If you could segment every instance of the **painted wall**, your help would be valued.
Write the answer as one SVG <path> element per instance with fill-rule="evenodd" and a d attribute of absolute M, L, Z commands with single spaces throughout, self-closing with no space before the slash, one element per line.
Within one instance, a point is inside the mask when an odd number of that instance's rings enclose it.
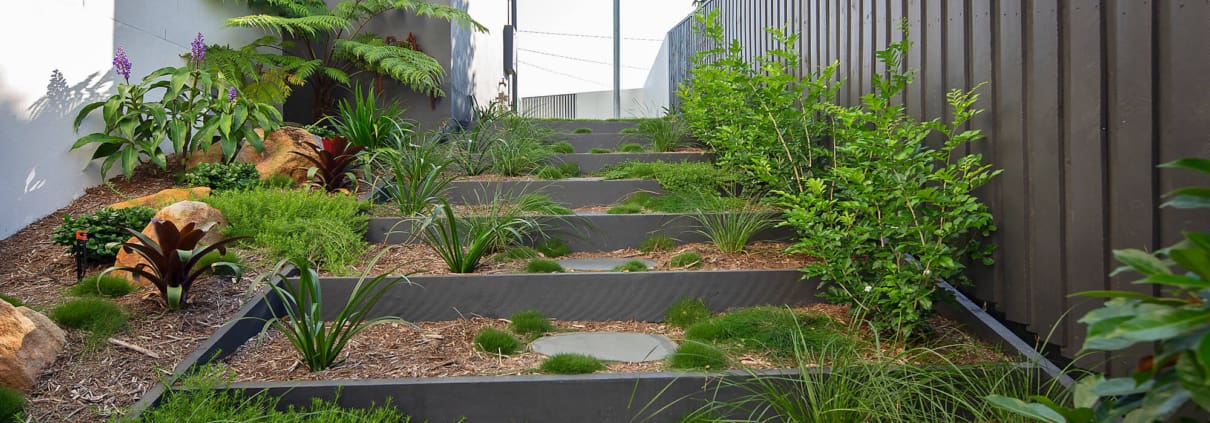
<path fill-rule="evenodd" d="M 661 113 L 669 107 L 671 92 L 669 84 L 669 43 L 666 38 L 662 43 L 659 51 L 651 66 L 643 87 L 644 96 L 648 103 Z"/>
<path fill-rule="evenodd" d="M 503 63 L 503 29 L 508 22 L 509 2 L 501 0 L 453 0 L 452 5 L 465 9 L 478 22 L 487 28 L 489 32 L 472 32 L 470 28 L 456 25 L 451 29 L 452 59 L 452 71 L 449 76 L 452 88 L 448 93 L 453 118 L 465 122 L 471 120 L 473 108 L 487 108 L 490 102 L 495 101 L 500 92 L 510 93 L 509 86 L 502 87 L 498 84 L 504 78 Z"/>
<path fill-rule="evenodd" d="M 241 45 L 254 37 L 251 31 L 222 27 L 225 18 L 246 14 L 243 7 L 216 0 L 42 0 L 6 2 L 6 23 L 0 26 L 0 84 L 0 195 L 6 206 L 0 208 L 0 239 L 6 238 L 30 223 L 64 206 L 82 194 L 86 188 L 102 182 L 98 164 L 88 164 L 91 148 L 67 151 L 77 137 L 70 127 L 81 105 L 107 97 L 114 92 L 115 76 L 112 71 L 112 55 L 116 47 L 123 47 L 133 64 L 132 77 L 142 78 L 146 73 L 163 66 L 183 64 L 180 54 L 188 52 L 190 42 L 200 31 L 208 41 Z M 101 129 L 99 117 L 84 122 L 81 135 Z"/>

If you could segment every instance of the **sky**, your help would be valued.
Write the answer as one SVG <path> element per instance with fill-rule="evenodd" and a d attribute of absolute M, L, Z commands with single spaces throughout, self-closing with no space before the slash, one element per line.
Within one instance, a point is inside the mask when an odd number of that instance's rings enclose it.
<path fill-rule="evenodd" d="M 518 90 L 521 97 L 594 91 L 611 90 L 613 82 L 612 0 L 517 0 L 518 10 L 517 27 Z M 693 11 L 692 0 L 620 0 L 622 43 L 621 47 L 622 89 L 642 87 L 667 32 Z M 555 35 L 550 33 L 579 35 Z"/>

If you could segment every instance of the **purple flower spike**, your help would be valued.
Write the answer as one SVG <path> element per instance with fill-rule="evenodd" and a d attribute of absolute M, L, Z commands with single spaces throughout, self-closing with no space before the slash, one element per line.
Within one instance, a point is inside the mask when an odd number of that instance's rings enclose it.
<path fill-rule="evenodd" d="M 234 102 L 236 99 L 237 95 L 237 91 L 235 87 L 230 87 L 228 91 L 228 98 L 229 102 Z"/>
<path fill-rule="evenodd" d="M 131 70 L 131 62 L 129 61 L 123 48 L 119 47 L 115 54 L 112 62 L 116 73 L 122 75 L 128 84 Z"/>
<path fill-rule="evenodd" d="M 206 49 L 202 33 L 198 32 L 196 39 L 192 41 L 191 46 L 191 60 L 195 63 L 199 63 L 203 60 L 205 55 Z"/>

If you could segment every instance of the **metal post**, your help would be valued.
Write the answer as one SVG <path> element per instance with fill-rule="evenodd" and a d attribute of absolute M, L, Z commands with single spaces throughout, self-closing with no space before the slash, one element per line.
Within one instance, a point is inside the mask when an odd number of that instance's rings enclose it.
<path fill-rule="evenodd" d="M 516 63 L 516 39 L 514 38 L 514 47 L 513 53 L 514 67 L 514 71 L 511 77 L 511 104 L 513 112 L 520 114 L 520 104 L 518 96 L 518 82 L 519 80 Z M 517 29 L 517 0 L 511 0 L 509 3 L 509 20 L 514 29 L 514 37 Z"/>
<path fill-rule="evenodd" d="M 614 0 L 613 5 L 613 16 L 614 14 L 613 27 L 614 57 L 613 64 L 614 68 L 613 95 L 614 117 L 621 118 L 620 111 L 621 107 L 620 90 L 621 81 L 620 62 L 621 41 L 620 32 L 620 0 Z"/>

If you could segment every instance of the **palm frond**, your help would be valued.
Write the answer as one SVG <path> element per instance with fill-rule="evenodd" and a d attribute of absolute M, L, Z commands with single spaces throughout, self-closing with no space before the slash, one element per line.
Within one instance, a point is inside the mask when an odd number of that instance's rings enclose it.
<path fill-rule="evenodd" d="M 317 15 L 297 17 L 286 17 L 261 14 L 228 19 L 226 26 L 254 28 L 269 32 L 279 36 L 286 34 L 293 36 L 303 36 L 309 38 L 315 38 L 322 34 L 333 32 L 340 29 L 346 29 L 349 25 L 349 21 L 338 16 L 326 15 Z"/>
<path fill-rule="evenodd" d="M 350 40 L 336 40 L 335 45 L 338 54 L 347 59 L 355 62 L 362 67 L 379 74 L 395 80 L 412 89 L 430 96 L 444 96 L 441 86 L 445 71 L 441 64 L 426 54 L 408 48 Z"/>

